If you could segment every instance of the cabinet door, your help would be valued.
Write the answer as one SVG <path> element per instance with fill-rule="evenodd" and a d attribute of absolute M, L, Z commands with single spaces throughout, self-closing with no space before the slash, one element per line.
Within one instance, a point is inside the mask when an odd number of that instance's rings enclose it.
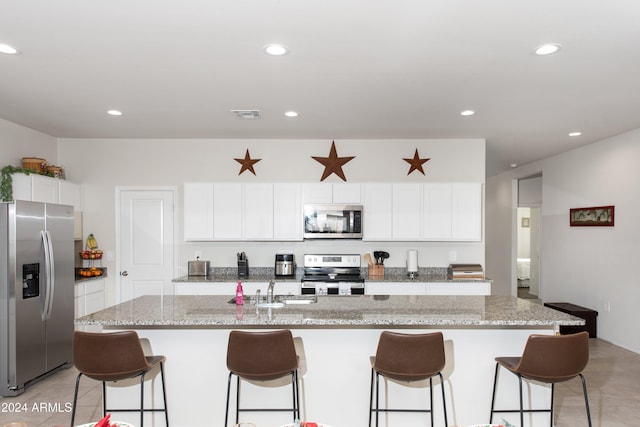
<path fill-rule="evenodd" d="M 393 240 L 419 240 L 422 235 L 422 184 L 393 184 Z"/>
<path fill-rule="evenodd" d="M 242 240 L 242 188 L 241 184 L 223 183 L 215 183 L 214 188 L 213 217 L 214 238 L 221 240 Z"/>
<path fill-rule="evenodd" d="M 345 183 L 341 184 L 332 184 L 332 203 L 341 204 L 361 204 L 361 184 L 355 184 Z"/>
<path fill-rule="evenodd" d="M 424 184 L 423 189 L 423 229 L 422 238 L 429 240 L 447 240 L 451 238 L 452 220 L 451 216 L 452 214 L 451 184 L 445 183 L 433 183 L 431 184 Z"/>
<path fill-rule="evenodd" d="M 273 215 L 274 223 L 273 236 L 275 240 L 303 240 L 303 216 L 301 199 L 302 191 L 300 184 L 274 184 L 273 193 Z"/>
<path fill-rule="evenodd" d="M 81 283 L 75 283 L 74 286 L 74 301 L 75 317 L 76 319 L 85 315 L 86 313 L 85 306 L 84 285 Z"/>
<path fill-rule="evenodd" d="M 332 185 L 323 183 L 316 183 L 312 184 L 303 184 L 303 204 L 330 204 L 333 202 Z"/>
<path fill-rule="evenodd" d="M 12 191 L 14 200 L 21 200 L 32 201 L 32 176 L 19 173 L 15 173 L 17 174 L 12 174 Z"/>
<path fill-rule="evenodd" d="M 85 294 L 84 296 L 85 300 L 85 314 L 90 314 L 103 309 L 105 304 L 104 303 L 104 295 L 105 279 L 94 279 L 89 281 L 84 282 Z"/>
<path fill-rule="evenodd" d="M 453 240 L 474 241 L 480 241 L 482 237 L 482 189 L 480 183 L 454 183 L 452 186 L 452 227 L 451 236 Z"/>
<path fill-rule="evenodd" d="M 58 179 L 34 174 L 31 175 L 32 181 L 32 200 L 34 201 L 50 203 L 59 203 L 59 194 Z"/>
<path fill-rule="evenodd" d="M 391 184 L 379 183 L 369 183 L 363 185 L 363 194 L 364 202 L 363 207 L 364 211 L 363 228 L 364 233 L 363 240 L 391 240 L 393 237 L 393 211 L 392 207 L 393 197 L 393 190 Z"/>
<path fill-rule="evenodd" d="M 260 240 L 273 239 L 273 223 L 274 219 L 273 188 L 273 184 L 245 184 L 243 188 L 243 194 L 244 204 L 242 209 L 243 215 L 243 223 L 244 227 L 243 238 L 249 240 Z"/>
<path fill-rule="evenodd" d="M 68 181 L 58 179 L 59 195 L 59 203 L 73 206 L 75 211 L 81 211 L 81 186 L 78 184 L 72 183 Z"/>
<path fill-rule="evenodd" d="M 184 220 L 184 240 L 213 240 L 214 236 L 213 222 L 214 206 L 214 183 L 184 183 L 184 200 L 183 204 Z"/>

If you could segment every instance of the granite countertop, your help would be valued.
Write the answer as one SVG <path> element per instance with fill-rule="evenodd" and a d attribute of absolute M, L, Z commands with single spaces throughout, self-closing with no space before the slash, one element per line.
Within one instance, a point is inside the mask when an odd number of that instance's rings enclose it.
<path fill-rule="evenodd" d="M 515 328 L 551 328 L 561 325 L 584 325 L 584 320 L 516 297 L 484 296 L 392 296 L 383 295 L 318 296 L 317 303 L 288 305 L 282 308 L 257 308 L 253 305 L 237 306 L 229 302 L 230 296 L 143 296 L 77 319 L 76 325 L 101 325 L 107 329 L 130 328 L 134 329 L 245 328 L 268 328 L 279 327 L 302 328 L 375 328 L 379 327 L 416 328 L 445 327 L 482 328 L 492 327 Z"/>
<path fill-rule="evenodd" d="M 229 267 L 215 267 L 210 269 L 210 274 L 206 276 L 191 276 L 185 275 L 171 280 L 175 283 L 205 283 L 236 282 L 240 280 L 244 282 L 267 282 L 270 280 L 275 280 L 281 282 L 301 282 L 303 275 L 303 268 L 296 269 L 295 275 L 290 277 L 275 277 L 274 269 L 270 267 L 260 267 L 250 268 L 248 277 L 239 278 L 237 274 L 237 268 Z M 413 278 L 408 276 L 405 268 L 385 268 L 385 276 L 368 276 L 368 267 L 361 268 L 362 276 L 366 281 L 373 282 L 440 282 L 463 283 L 480 283 L 493 282 L 489 279 L 475 279 L 453 280 L 447 278 L 447 269 L 438 267 L 420 268 L 418 274 Z"/>

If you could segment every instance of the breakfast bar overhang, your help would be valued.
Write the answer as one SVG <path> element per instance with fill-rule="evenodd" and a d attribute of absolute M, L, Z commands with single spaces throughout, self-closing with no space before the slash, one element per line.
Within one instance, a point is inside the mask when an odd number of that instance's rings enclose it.
<path fill-rule="evenodd" d="M 166 375 L 170 422 L 176 427 L 204 427 L 223 424 L 227 382 L 226 353 L 229 330 L 290 329 L 294 336 L 300 361 L 301 406 L 303 419 L 337 427 L 365 426 L 368 422 L 369 390 L 371 371 L 369 357 L 375 354 L 380 333 L 386 329 L 409 333 L 443 332 L 447 362 L 443 374 L 450 425 L 466 425 L 488 422 L 495 356 L 520 356 L 529 334 L 555 334 L 560 325 L 584 325 L 584 320 L 522 299 L 497 296 L 410 296 L 362 295 L 358 296 L 321 296 L 313 303 L 303 304 L 299 301 L 277 307 L 258 307 L 247 302 L 241 306 L 233 304 L 230 296 L 143 296 L 78 319 L 77 326 L 100 326 L 104 332 L 115 330 L 136 330 L 142 339 L 147 339 L 153 353 L 167 356 Z M 423 407 L 428 404 L 427 382 L 411 388 L 387 380 L 388 392 L 381 393 L 381 407 Z M 269 390 L 243 382 L 242 402 L 259 402 L 262 407 L 287 405 L 291 388 L 274 384 Z M 518 406 L 517 379 L 514 375 L 501 374 L 497 406 L 513 408 Z M 252 421 L 259 427 L 276 427 L 292 421 L 287 413 L 241 413 L 241 421 Z M 530 384 L 525 391 L 525 406 L 546 407 L 549 402 L 549 388 L 540 384 Z M 381 425 L 388 426 L 410 425 L 426 415 L 394 413 L 380 417 Z M 138 395 L 135 387 L 109 387 L 109 400 L 124 406 Z M 443 427 L 439 389 L 434 395 L 435 426 Z M 119 419 L 136 423 L 136 414 L 118 414 Z M 148 403 L 158 402 L 159 384 L 153 384 L 155 390 Z M 548 420 L 548 414 L 534 414 L 531 420 Z M 518 415 L 505 414 L 504 419 L 515 420 Z M 435 380 L 434 389 L 442 386 Z M 163 425 L 159 418 L 154 425 Z"/>

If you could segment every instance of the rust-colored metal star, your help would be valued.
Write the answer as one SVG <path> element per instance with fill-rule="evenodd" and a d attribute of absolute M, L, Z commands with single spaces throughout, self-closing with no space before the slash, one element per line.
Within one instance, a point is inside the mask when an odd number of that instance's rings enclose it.
<path fill-rule="evenodd" d="M 261 160 L 262 159 L 251 159 L 248 149 L 247 148 L 244 159 L 234 158 L 237 162 L 241 164 L 242 166 L 238 175 L 242 174 L 243 172 L 248 170 L 249 171 L 255 175 L 256 175 L 253 165 Z"/>
<path fill-rule="evenodd" d="M 323 181 L 329 176 L 334 173 L 338 176 L 344 181 L 346 181 L 346 178 L 342 168 L 346 163 L 355 158 L 355 156 L 345 157 L 338 157 L 334 141 L 332 141 L 329 157 L 320 157 L 312 156 L 312 158 L 325 166 L 324 172 L 320 180 Z"/>
<path fill-rule="evenodd" d="M 415 153 L 413 158 L 402 158 L 407 162 L 411 165 L 411 166 L 407 174 L 408 175 L 412 173 L 412 172 L 416 170 L 420 172 L 424 175 L 425 175 L 425 173 L 422 165 L 431 159 L 429 158 L 420 158 L 419 153 L 418 155 L 418 151 L 416 148 Z"/>

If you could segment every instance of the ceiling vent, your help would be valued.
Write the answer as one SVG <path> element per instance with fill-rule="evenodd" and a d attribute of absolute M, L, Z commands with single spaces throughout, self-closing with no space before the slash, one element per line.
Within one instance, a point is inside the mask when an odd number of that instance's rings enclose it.
<path fill-rule="evenodd" d="M 239 119 L 246 120 L 251 120 L 260 119 L 260 114 L 259 110 L 231 110 Z"/>

